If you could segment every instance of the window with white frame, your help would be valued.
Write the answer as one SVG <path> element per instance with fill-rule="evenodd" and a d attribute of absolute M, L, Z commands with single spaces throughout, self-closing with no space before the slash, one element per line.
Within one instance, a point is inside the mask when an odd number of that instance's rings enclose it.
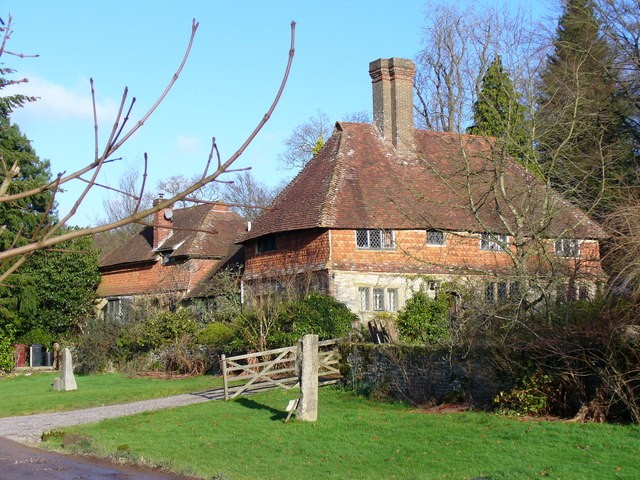
<path fill-rule="evenodd" d="M 369 311 L 370 309 L 370 288 L 366 287 L 359 287 L 358 291 L 360 303 L 360 310 L 363 311 Z"/>
<path fill-rule="evenodd" d="M 492 233 L 482 233 L 480 246 L 481 250 L 490 251 L 504 251 L 504 250 L 508 244 L 508 237 L 507 235 Z"/>
<path fill-rule="evenodd" d="M 555 241 L 555 255 L 561 257 L 565 257 L 574 258 L 579 256 L 579 241 L 576 239 L 566 239 L 562 238 Z"/>
<path fill-rule="evenodd" d="M 443 231 L 435 230 L 427 230 L 427 245 L 432 246 L 445 246 L 445 234 Z"/>
<path fill-rule="evenodd" d="M 371 229 L 358 229 L 356 232 L 356 244 L 358 249 L 371 249 L 375 250 L 392 249 L 395 247 L 393 230 Z"/>
<path fill-rule="evenodd" d="M 390 289 L 387 289 L 387 300 L 388 298 L 387 306 L 387 310 L 390 311 L 398 311 L 398 290 L 394 288 Z"/>
<path fill-rule="evenodd" d="M 358 287 L 358 294 L 361 311 L 371 311 L 380 312 L 385 311 L 394 312 L 398 310 L 398 289 L 394 288 L 370 287 Z"/>
<path fill-rule="evenodd" d="M 385 293 L 384 288 L 373 288 L 373 311 L 385 311 Z"/>

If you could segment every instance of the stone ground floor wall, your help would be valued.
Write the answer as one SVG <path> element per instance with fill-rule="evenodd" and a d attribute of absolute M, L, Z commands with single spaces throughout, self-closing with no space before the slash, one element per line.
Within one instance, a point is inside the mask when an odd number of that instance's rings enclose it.
<path fill-rule="evenodd" d="M 425 347 L 411 347 L 394 345 L 346 344 L 341 347 L 343 362 L 343 374 L 348 386 L 374 394 L 386 396 L 414 404 L 437 403 L 464 403 L 479 408 L 487 408 L 491 406 L 494 398 L 499 392 L 510 387 L 509 378 L 500 374 L 492 363 L 488 352 L 478 351 L 465 354 L 451 352 L 445 349 L 436 350 Z"/>
<path fill-rule="evenodd" d="M 394 313 L 403 308 L 406 302 L 416 291 L 423 289 L 435 297 L 435 288 L 431 291 L 428 282 L 449 280 L 448 276 L 434 276 L 426 277 L 417 275 L 386 273 L 343 271 L 333 270 L 330 277 L 329 292 L 339 301 L 345 304 L 353 312 L 357 314 L 363 325 L 381 313 L 386 312 Z M 382 304 L 375 304 L 374 299 L 374 289 L 383 292 L 384 298 Z M 368 289 L 368 302 L 361 299 L 362 289 Z M 391 292 L 394 291 L 395 304 L 390 299 Z"/>

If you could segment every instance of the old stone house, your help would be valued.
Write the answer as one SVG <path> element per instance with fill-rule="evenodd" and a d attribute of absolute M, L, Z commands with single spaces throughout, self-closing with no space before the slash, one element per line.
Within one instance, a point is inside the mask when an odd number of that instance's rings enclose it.
<path fill-rule="evenodd" d="M 598 242 L 605 232 L 581 211 L 549 189 L 519 163 L 505 156 L 494 140 L 477 136 L 417 130 L 413 122 L 413 88 L 415 65 L 409 60 L 395 58 L 372 61 L 369 72 L 373 83 L 373 124 L 339 122 L 323 148 L 276 199 L 271 209 L 263 213 L 241 239 L 246 257 L 243 279 L 245 290 L 255 296 L 286 289 L 316 290 L 333 295 L 366 320 L 380 312 L 398 310 L 418 287 L 435 291 L 442 280 L 481 281 L 483 294 L 490 300 L 511 294 L 517 285 L 509 280 L 514 270 L 525 268 L 534 274 L 560 277 L 559 288 L 583 297 L 594 294 L 596 281 L 602 278 Z"/>
<path fill-rule="evenodd" d="M 108 318 L 118 318 L 126 314 L 126 306 L 136 299 L 147 299 L 161 307 L 172 307 L 206 290 L 202 284 L 218 270 L 232 264 L 242 262 L 243 249 L 233 243 L 246 231 L 246 223 L 225 204 L 202 204 L 182 209 L 168 208 L 155 214 L 151 225 L 145 227 L 100 261 L 101 280 L 97 293 L 101 299 L 100 308 Z"/>

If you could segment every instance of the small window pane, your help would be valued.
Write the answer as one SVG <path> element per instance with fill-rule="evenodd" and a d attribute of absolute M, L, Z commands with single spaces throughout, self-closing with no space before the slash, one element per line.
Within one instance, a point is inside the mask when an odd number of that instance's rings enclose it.
<path fill-rule="evenodd" d="M 584 301 L 589 300 L 589 291 L 588 287 L 584 285 L 580 285 L 578 291 L 578 296 L 579 300 Z"/>
<path fill-rule="evenodd" d="M 507 297 L 507 293 L 508 289 L 507 284 L 506 282 L 499 282 L 497 285 L 497 292 L 498 300 L 501 301 L 505 300 Z"/>
<path fill-rule="evenodd" d="M 384 311 L 384 289 L 380 288 L 374 288 L 373 291 L 373 307 L 374 311 Z"/>
<path fill-rule="evenodd" d="M 388 296 L 388 311 L 397 311 L 398 309 L 398 293 L 397 289 L 389 289 L 387 290 Z"/>
<path fill-rule="evenodd" d="M 494 302 L 495 300 L 495 283 L 493 282 L 487 282 L 485 288 L 485 298 L 487 302 Z"/>
<path fill-rule="evenodd" d="M 369 311 L 370 309 L 369 291 L 370 289 L 366 287 L 361 287 L 357 290 L 359 291 L 360 305 L 360 310 L 363 311 Z"/>
<path fill-rule="evenodd" d="M 382 248 L 382 231 L 380 230 L 370 230 L 369 232 L 369 236 L 370 248 L 374 249 L 378 249 Z"/>
<path fill-rule="evenodd" d="M 445 239 L 444 232 L 435 230 L 427 230 L 427 245 L 440 246 L 445 245 Z"/>
<path fill-rule="evenodd" d="M 520 289 L 519 282 L 511 282 L 509 286 L 509 297 L 512 299 L 517 299 L 520 295 Z"/>
<path fill-rule="evenodd" d="M 393 232 L 391 231 L 380 231 L 382 238 L 382 248 L 393 248 Z"/>
<path fill-rule="evenodd" d="M 360 248 L 368 248 L 369 244 L 368 237 L 368 231 L 366 230 L 357 230 L 356 233 L 356 237 L 357 247 Z"/>

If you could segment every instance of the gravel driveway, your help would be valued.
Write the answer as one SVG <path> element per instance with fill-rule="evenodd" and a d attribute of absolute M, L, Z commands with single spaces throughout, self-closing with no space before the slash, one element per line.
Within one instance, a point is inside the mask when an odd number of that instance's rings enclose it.
<path fill-rule="evenodd" d="M 5 437 L 23 443 L 39 443 L 42 433 L 49 430 L 75 425 L 98 422 L 104 419 L 131 415 L 146 411 L 165 408 L 178 407 L 222 398 L 223 394 L 221 388 L 205 392 L 193 394 L 184 394 L 163 398 L 140 401 L 124 404 L 96 407 L 73 411 L 39 414 L 23 416 L 0 418 L 0 437 Z"/>

